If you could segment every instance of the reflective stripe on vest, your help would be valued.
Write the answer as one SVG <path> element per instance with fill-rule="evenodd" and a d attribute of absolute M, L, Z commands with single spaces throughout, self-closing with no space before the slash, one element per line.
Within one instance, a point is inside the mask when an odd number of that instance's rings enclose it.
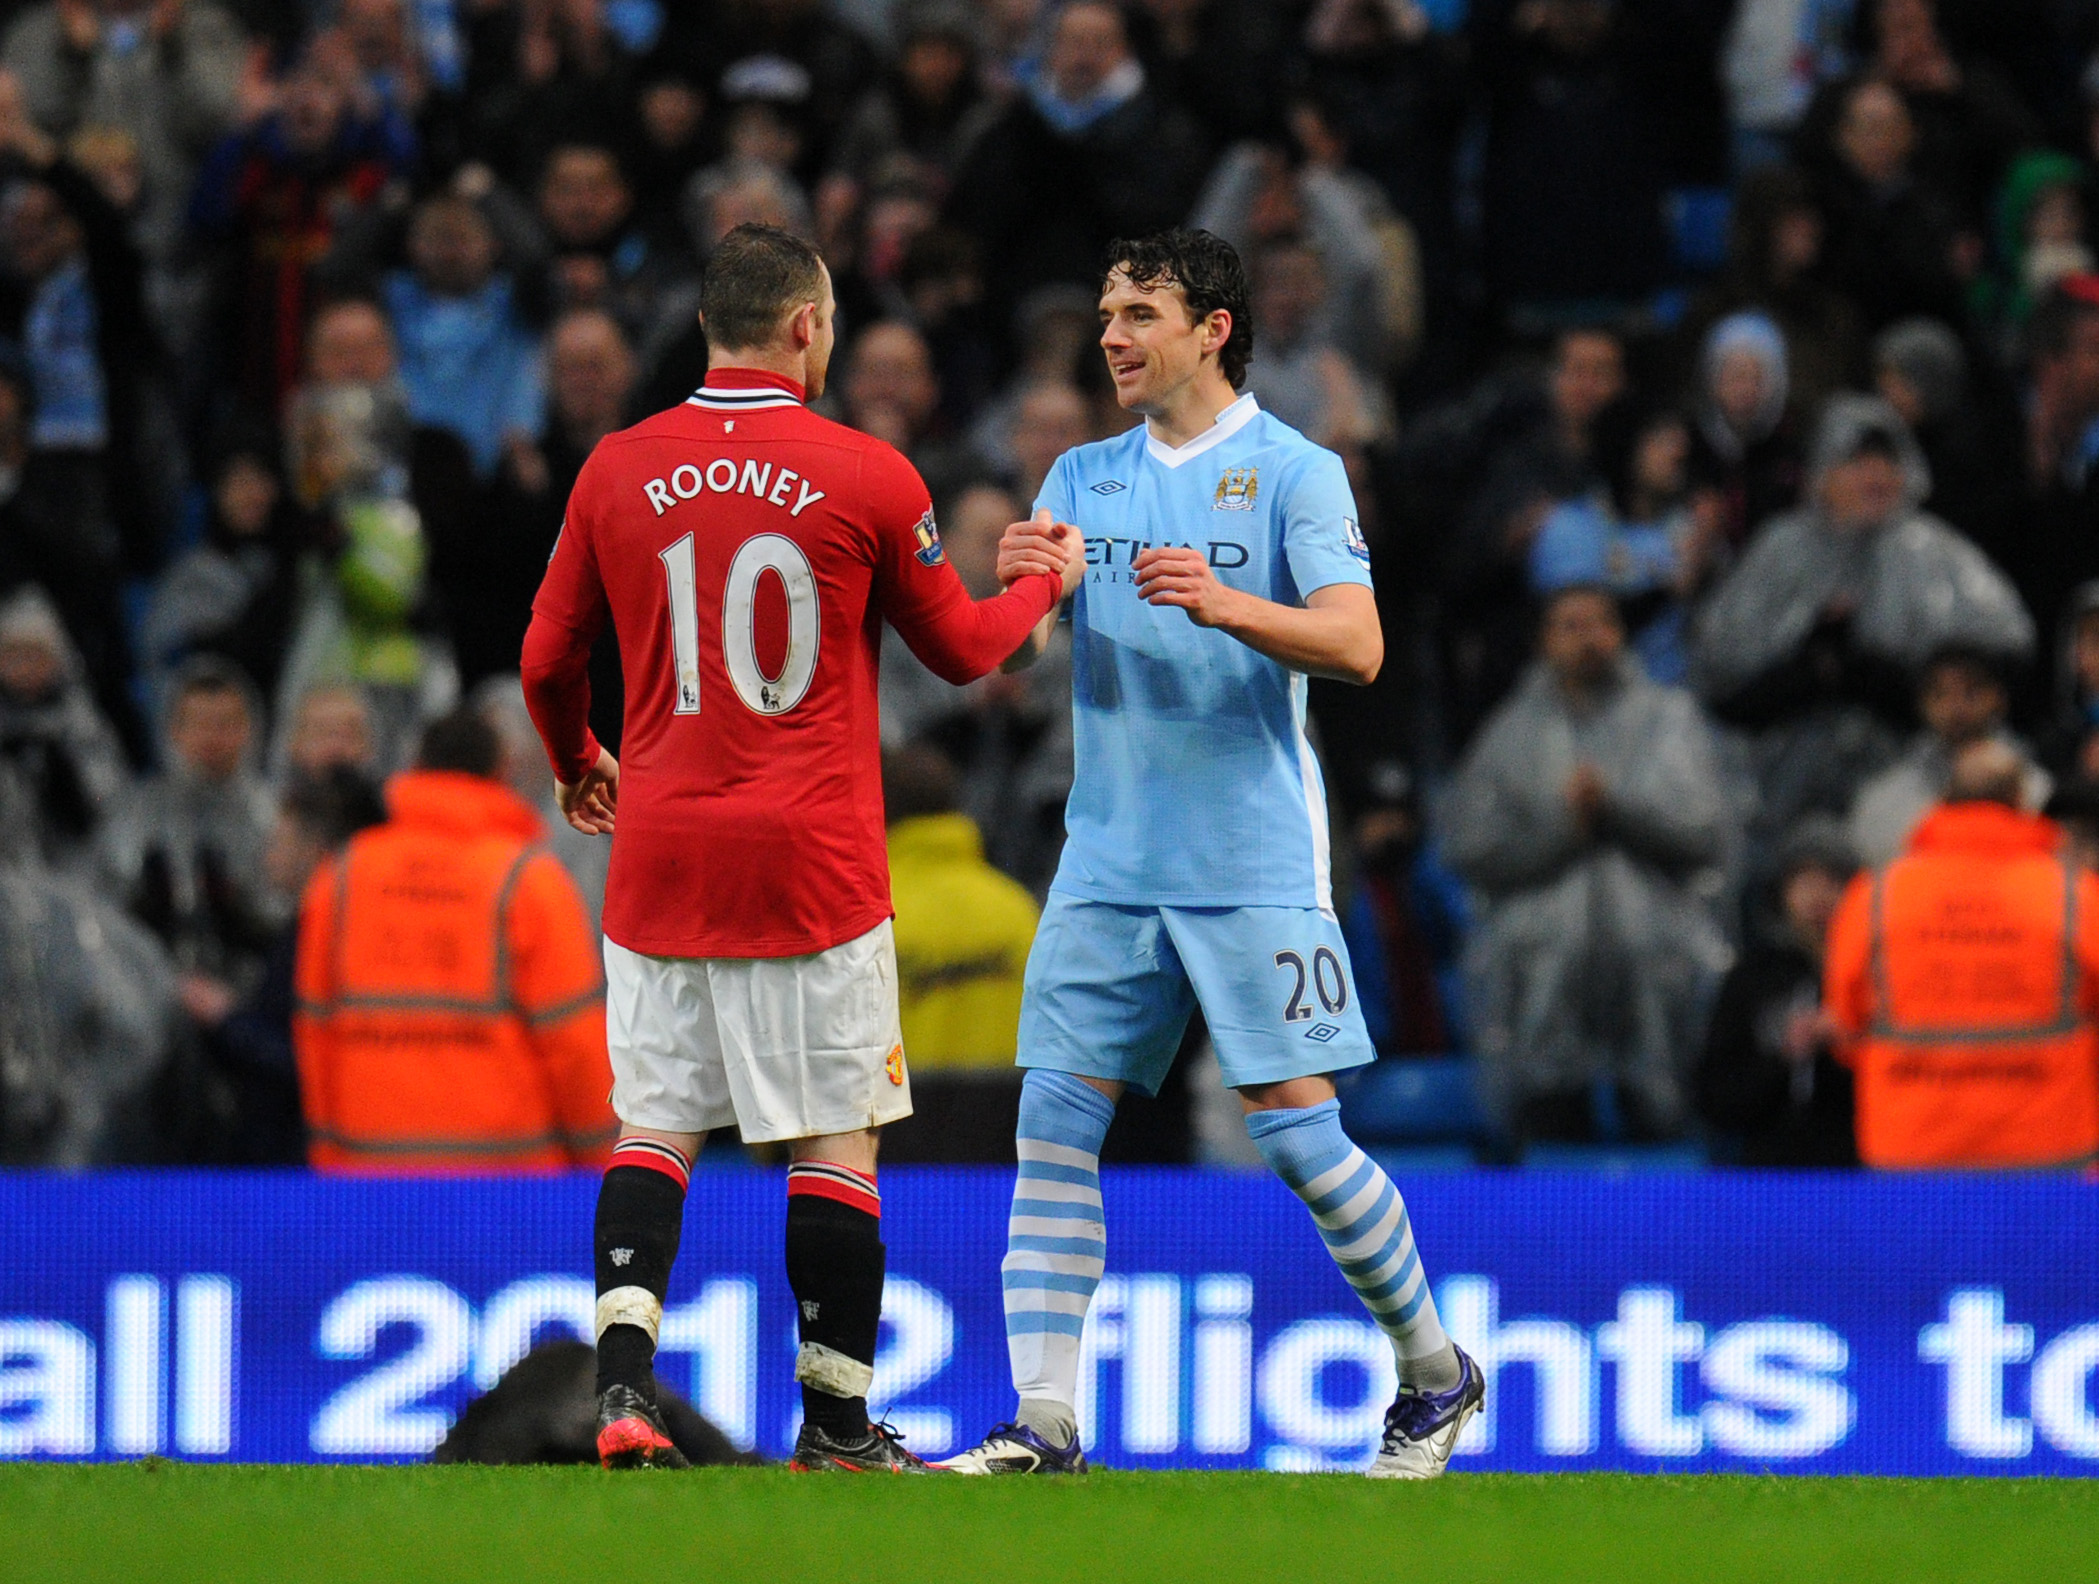
<path fill-rule="evenodd" d="M 1870 969 L 1876 1004 L 1871 1038 L 1909 1045 L 2011 1044 L 2038 1043 L 2074 1034 L 2085 1026 L 2077 1010 L 2078 967 L 2076 953 L 2078 913 L 2077 890 L 2079 871 L 2075 862 L 2067 859 L 2063 863 L 2063 920 L 2060 1006 L 2055 1021 L 2045 1024 L 1992 1028 L 1960 1027 L 1918 1029 L 1901 1027 L 1894 1019 L 1887 963 L 1884 906 L 1887 867 L 1875 871 L 1871 882 Z"/>

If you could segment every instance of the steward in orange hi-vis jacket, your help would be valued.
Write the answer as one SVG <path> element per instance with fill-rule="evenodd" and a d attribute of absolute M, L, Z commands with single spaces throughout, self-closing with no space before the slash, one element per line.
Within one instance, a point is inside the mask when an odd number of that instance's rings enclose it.
<path fill-rule="evenodd" d="M 542 844 L 539 817 L 510 791 L 487 777 L 497 749 L 456 715 L 431 727 L 419 767 L 388 786 L 389 823 L 361 834 L 314 875 L 303 898 L 297 961 L 295 1039 L 313 1165 L 322 1171 L 380 1173 L 554 1171 L 604 1163 L 614 1134 L 599 957 L 584 905 L 568 875 Z"/>
<path fill-rule="evenodd" d="M 1886 1168 L 2002 1168 L 2068 1166 L 2099 1155 L 2099 882 L 2064 850 L 2058 827 L 1993 798 L 1942 804 L 1919 826 L 1904 857 L 1853 882 L 1833 922 L 1826 962 L 1826 1006 L 1849 1043 L 1844 1055 L 1856 1071 L 1858 1145 L 1865 1164 Z"/>

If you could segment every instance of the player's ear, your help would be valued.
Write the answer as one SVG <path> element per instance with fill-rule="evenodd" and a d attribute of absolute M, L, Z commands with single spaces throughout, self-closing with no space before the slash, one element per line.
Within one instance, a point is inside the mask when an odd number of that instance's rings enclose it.
<path fill-rule="evenodd" d="M 1227 309 L 1214 309 L 1205 319 L 1203 352 L 1220 352 L 1229 340 L 1233 327 L 1232 315 Z"/>

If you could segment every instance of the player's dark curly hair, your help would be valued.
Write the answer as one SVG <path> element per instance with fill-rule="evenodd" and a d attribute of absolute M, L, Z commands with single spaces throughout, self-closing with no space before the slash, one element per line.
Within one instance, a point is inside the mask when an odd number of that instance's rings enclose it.
<path fill-rule="evenodd" d="M 1206 230 L 1176 228 L 1138 239 L 1114 241 L 1108 248 L 1102 270 L 1103 288 L 1108 276 L 1120 270 L 1136 286 L 1149 290 L 1164 285 L 1178 286 L 1194 321 L 1221 309 L 1230 315 L 1232 328 L 1219 356 L 1221 369 L 1235 390 L 1243 387 L 1254 344 L 1254 331 L 1247 274 L 1239 255 L 1229 242 Z"/>

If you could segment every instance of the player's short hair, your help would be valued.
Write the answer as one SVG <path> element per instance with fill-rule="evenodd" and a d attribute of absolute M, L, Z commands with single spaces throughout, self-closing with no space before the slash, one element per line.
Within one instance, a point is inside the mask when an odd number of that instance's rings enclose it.
<path fill-rule="evenodd" d="M 709 258 L 702 281 L 701 314 L 709 345 L 717 349 L 749 349 L 767 346 L 777 338 L 784 317 L 806 303 L 822 298 L 822 260 L 816 249 L 803 239 L 775 226 L 747 222 L 728 231 Z"/>
<path fill-rule="evenodd" d="M 1103 291 L 1110 275 L 1120 271 L 1136 286 L 1147 291 L 1170 285 L 1180 290 L 1192 319 L 1199 320 L 1220 309 L 1230 314 L 1232 329 L 1219 354 L 1220 368 L 1235 390 L 1242 388 L 1255 343 L 1248 279 L 1240 256 L 1230 243 L 1207 230 L 1175 228 L 1138 239 L 1120 239 L 1109 244 L 1100 277 Z"/>
<path fill-rule="evenodd" d="M 455 772 L 493 780 L 501 763 L 502 745 L 496 730 L 477 712 L 464 706 L 430 722 L 421 736 L 416 759 L 417 768 L 426 771 Z"/>

